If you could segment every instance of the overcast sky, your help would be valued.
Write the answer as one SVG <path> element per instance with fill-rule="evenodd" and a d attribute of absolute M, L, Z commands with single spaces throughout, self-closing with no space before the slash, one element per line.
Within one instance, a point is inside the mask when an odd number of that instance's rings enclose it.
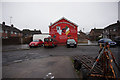
<path fill-rule="evenodd" d="M 43 32 L 47 32 L 49 31 L 49 27 L 48 27 L 51 21 L 53 23 L 63 17 L 67 18 L 69 20 L 78 25 L 78 30 L 83 29 L 84 27 L 84 32 L 88 32 L 93 28 L 103 28 L 111 24 L 116 22 L 118 19 L 118 2 L 2 2 L 2 21 L 5 21 L 6 23 L 6 24 L 10 25 L 10 16 L 12 16 L 12 24 L 14 24 L 17 28 L 21 30 L 24 29 L 31 29 L 31 30 L 35 29 L 39 29 Z"/>
<path fill-rule="evenodd" d="M 118 2 L 118 18 L 120 22 L 120 2 Z"/>

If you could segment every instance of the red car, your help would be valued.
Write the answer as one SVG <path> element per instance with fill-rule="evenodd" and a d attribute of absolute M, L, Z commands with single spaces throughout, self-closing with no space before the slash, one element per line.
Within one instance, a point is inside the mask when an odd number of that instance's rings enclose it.
<path fill-rule="evenodd" d="M 43 45 L 43 41 L 40 39 L 38 40 L 33 40 L 29 45 L 30 49 L 32 47 L 39 47 Z"/>
<path fill-rule="evenodd" d="M 44 47 L 56 47 L 57 46 L 57 42 L 54 38 L 48 37 L 49 38 L 44 38 Z"/>

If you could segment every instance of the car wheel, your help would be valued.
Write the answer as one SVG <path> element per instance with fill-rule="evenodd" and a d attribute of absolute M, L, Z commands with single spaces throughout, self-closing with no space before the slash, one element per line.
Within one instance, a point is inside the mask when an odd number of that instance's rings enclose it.
<path fill-rule="evenodd" d="M 75 49 L 77 46 L 78 45 L 74 45 Z"/>
<path fill-rule="evenodd" d="M 44 46 L 44 44 L 41 45 Z"/>
<path fill-rule="evenodd" d="M 68 48 L 71 46 L 67 45 L 67 49 Z"/>
<path fill-rule="evenodd" d="M 38 43 L 38 47 L 41 47 L 40 43 L 39 45 Z"/>
<path fill-rule="evenodd" d="M 57 47 L 57 45 L 54 46 Z"/>
<path fill-rule="evenodd" d="M 52 45 L 53 49 L 55 46 L 53 43 Z"/>

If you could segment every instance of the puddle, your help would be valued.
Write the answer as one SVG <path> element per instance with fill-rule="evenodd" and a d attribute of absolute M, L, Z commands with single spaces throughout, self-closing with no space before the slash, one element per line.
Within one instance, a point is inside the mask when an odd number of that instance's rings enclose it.
<path fill-rule="evenodd" d="M 24 61 L 22 60 L 16 60 L 12 62 L 17 63 Z"/>

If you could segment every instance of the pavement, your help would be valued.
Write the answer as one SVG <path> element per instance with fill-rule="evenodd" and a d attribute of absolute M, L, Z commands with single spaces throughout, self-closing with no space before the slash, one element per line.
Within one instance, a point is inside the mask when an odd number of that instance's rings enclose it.
<path fill-rule="evenodd" d="M 98 46 L 98 43 L 89 43 L 91 44 L 85 43 L 79 43 L 76 45 L 81 46 Z"/>
<path fill-rule="evenodd" d="M 18 45 L 3 45 L 2 47 L 2 51 L 11 51 L 24 49 L 29 49 L 29 45 L 27 44 L 20 44 Z"/>
<path fill-rule="evenodd" d="M 56 56 L 58 57 L 50 57 L 38 59 L 30 60 L 22 62 L 19 62 L 8 66 L 4 66 L 3 69 L 3 78 L 47 78 L 47 74 L 51 74 L 50 73 L 56 78 L 78 78 L 78 77 L 72 65 L 72 61 L 71 61 L 70 57 L 66 56 L 58 56 L 60 57 Z"/>

